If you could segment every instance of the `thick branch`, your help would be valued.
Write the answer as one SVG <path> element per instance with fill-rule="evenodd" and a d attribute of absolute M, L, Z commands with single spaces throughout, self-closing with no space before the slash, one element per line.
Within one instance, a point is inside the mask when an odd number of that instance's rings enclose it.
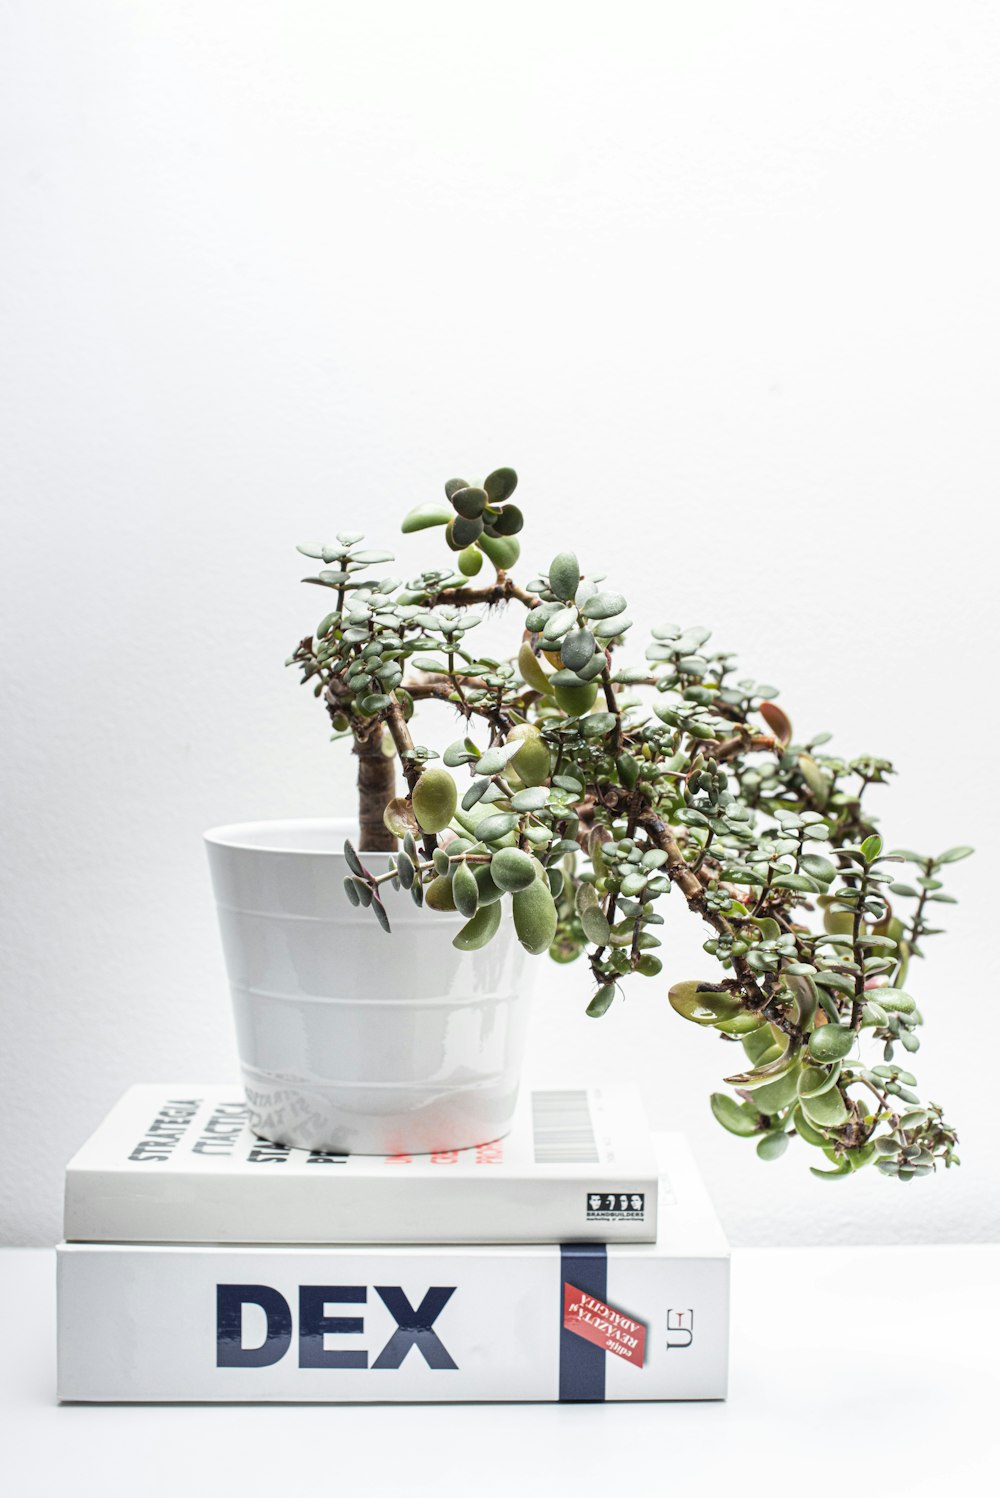
<path fill-rule="evenodd" d="M 402 766 L 408 789 L 408 793 L 411 797 L 419 776 L 420 771 L 413 754 L 414 747 L 401 706 L 393 693 L 390 704 L 385 715 L 387 725 Z M 424 833 L 422 841 L 425 854 L 430 859 L 437 844 L 437 836 L 432 833 Z"/>
<path fill-rule="evenodd" d="M 382 751 L 382 723 L 375 720 L 371 732 L 364 737 L 354 737 L 354 751 L 358 758 L 359 828 L 360 850 L 364 852 L 395 852 L 396 840 L 384 825 L 383 814 L 385 808 L 395 795 L 395 780 L 394 761 Z"/>
<path fill-rule="evenodd" d="M 411 795 L 419 777 L 419 770 L 413 758 L 414 744 L 406 723 L 402 708 L 393 694 L 391 702 L 385 713 L 385 719 L 400 761 L 407 784 L 408 790 Z"/>
<path fill-rule="evenodd" d="M 741 733 L 724 741 L 703 741 L 701 747 L 704 753 L 720 763 L 727 761 L 743 753 L 755 751 L 776 752 L 780 747 L 773 736 L 764 734 L 753 734 L 747 728 Z"/>
<path fill-rule="evenodd" d="M 484 718 L 505 737 L 512 727 L 510 717 L 492 701 L 473 703 L 461 697 L 448 677 L 431 675 L 418 681 L 406 679 L 401 685 L 401 689 L 407 692 L 415 700 L 441 700 L 454 707 L 468 719 L 474 715 Z M 468 678 L 465 683 L 466 687 L 476 690 L 489 691 L 485 683 L 476 678 Z"/>
<path fill-rule="evenodd" d="M 453 694 L 457 695 L 450 678 L 443 675 L 429 675 L 418 680 L 406 678 L 401 685 L 401 689 L 407 692 L 415 700 L 450 700 Z M 464 685 L 475 690 L 486 690 L 485 683 L 475 678 L 469 678 Z"/>
<path fill-rule="evenodd" d="M 464 587 L 444 589 L 436 595 L 436 602 L 451 606 L 462 606 L 482 604 L 492 607 L 514 599 L 522 603 L 529 610 L 535 608 L 541 602 L 538 598 L 522 589 L 501 570 L 494 586 L 480 588 Z"/>
<path fill-rule="evenodd" d="M 615 717 L 615 724 L 612 735 L 612 752 L 617 754 L 621 744 L 621 716 L 611 678 L 608 662 L 609 658 L 606 652 L 606 663 L 600 677 L 607 710 Z"/>

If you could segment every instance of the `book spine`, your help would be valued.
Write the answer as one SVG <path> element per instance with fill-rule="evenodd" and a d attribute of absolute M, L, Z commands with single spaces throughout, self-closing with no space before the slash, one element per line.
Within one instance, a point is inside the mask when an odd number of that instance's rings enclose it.
<path fill-rule="evenodd" d="M 252 1178 L 221 1173 L 210 1177 L 176 1169 L 163 1174 L 150 1191 L 147 1179 L 113 1171 L 73 1168 L 66 1174 L 65 1237 L 75 1242 L 186 1243 L 409 1244 L 556 1243 L 565 1239 L 618 1243 L 656 1241 L 658 1184 L 655 1177 L 622 1179 L 596 1171 L 591 1179 L 521 1177 L 449 1178 L 444 1164 L 438 1180 L 408 1177 L 404 1167 L 394 1176 L 350 1180 L 328 1166 L 329 1178 L 283 1177 L 279 1167 Z"/>
<path fill-rule="evenodd" d="M 709 1399 L 725 1397 L 728 1336 L 728 1258 L 681 1258 L 651 1249 L 576 1243 L 552 1247 L 300 1249 L 62 1245 L 59 1251 L 59 1398 L 84 1401 L 301 1401 L 306 1402 L 571 1401 Z"/>

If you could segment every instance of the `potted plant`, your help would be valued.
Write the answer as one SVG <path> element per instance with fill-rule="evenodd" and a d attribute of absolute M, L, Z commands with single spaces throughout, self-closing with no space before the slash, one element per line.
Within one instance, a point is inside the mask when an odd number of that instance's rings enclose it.
<path fill-rule="evenodd" d="M 936 857 L 883 847 L 869 800 L 894 772 L 887 759 L 830 754 L 825 733 L 798 741 L 774 687 L 742 675 L 702 626 L 656 625 L 638 663 L 619 662 L 631 625 L 625 596 L 565 550 L 523 587 L 513 577 L 522 525 L 513 470 L 501 467 L 479 484 L 449 480 L 443 503 L 420 506 L 402 521 L 404 534 L 440 526 L 447 547 L 440 566 L 404 582 L 379 570 L 394 560 L 352 533 L 298 549 L 319 565 L 306 581 L 329 594 L 329 609 L 290 658 L 358 757 L 358 833 L 335 845 L 337 823 L 275 824 L 209 833 L 248 1091 L 259 1131 L 287 1142 L 360 1149 L 456 1147 L 504 1132 L 513 1106 L 524 1030 L 525 954 L 579 962 L 587 974 L 588 1016 L 605 1016 L 632 977 L 663 984 L 659 933 L 668 909 L 685 906 L 706 930 L 705 951 L 722 969 L 716 978 L 672 982 L 668 1000 L 680 1016 L 721 1036 L 728 1091 L 711 1095 L 713 1114 L 733 1134 L 755 1139 L 758 1156 L 775 1160 L 795 1136 L 817 1153 L 816 1175 L 842 1178 L 870 1163 L 904 1182 L 957 1162 L 955 1134 L 936 1103 L 921 1104 L 909 1066 L 923 1018 L 906 985 L 909 966 L 935 931 L 946 869 L 973 850 L 957 846 Z M 441 757 L 415 739 L 415 715 L 428 699 L 451 705 L 461 731 Z M 477 651 L 473 629 L 491 611 L 516 612 L 508 656 Z"/>

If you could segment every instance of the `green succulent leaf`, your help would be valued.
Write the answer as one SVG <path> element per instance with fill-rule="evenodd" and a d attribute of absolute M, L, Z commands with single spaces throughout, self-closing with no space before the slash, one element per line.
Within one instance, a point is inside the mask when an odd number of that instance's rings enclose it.
<path fill-rule="evenodd" d="M 623 614 L 626 608 L 626 601 L 622 595 L 608 592 L 598 592 L 588 599 L 581 610 L 588 619 L 601 620 Z"/>
<path fill-rule="evenodd" d="M 715 1028 L 722 1034 L 739 1038 L 743 1038 L 768 1027 L 758 1014 L 744 1011 L 729 1019 L 716 1022 Z M 768 1059 L 773 1059 L 780 1051 L 780 1047 L 770 1047 Z"/>
<path fill-rule="evenodd" d="M 712 1112 L 717 1121 L 731 1133 L 743 1137 L 750 1137 L 760 1132 L 761 1125 L 760 1116 L 755 1109 L 744 1103 L 738 1103 L 728 1095 L 714 1091 L 709 1099 Z"/>
<path fill-rule="evenodd" d="M 586 1014 L 590 1017 L 595 1018 L 602 1017 L 610 1007 L 615 997 L 616 989 L 614 984 L 609 983 L 601 986 L 594 995 L 587 1007 Z"/>
<path fill-rule="evenodd" d="M 830 788 L 830 783 L 812 756 L 807 754 L 803 754 L 798 757 L 798 767 L 817 805 L 821 808 L 825 807 L 828 799 Z"/>
<path fill-rule="evenodd" d="M 960 845 L 949 849 L 934 860 L 937 865 L 952 863 L 962 860 L 972 855 L 975 851 L 971 846 Z"/>
<path fill-rule="evenodd" d="M 779 1038 L 771 1025 L 765 1024 L 742 1038 L 743 1050 L 752 1064 L 757 1065 L 764 1061 L 774 1059 L 784 1051 L 785 1047 L 784 1037 Z"/>
<path fill-rule="evenodd" d="M 488 495 L 484 489 L 473 486 L 467 486 L 456 490 L 450 496 L 451 503 L 458 516 L 468 520 L 477 520 L 481 517 L 488 502 Z"/>
<path fill-rule="evenodd" d="M 587 667 L 595 654 L 596 646 L 594 635 L 587 629 L 571 629 L 563 638 L 561 644 L 561 657 L 565 666 L 575 672 Z"/>
<path fill-rule="evenodd" d="M 500 504 L 508 500 L 515 490 L 518 481 L 516 472 L 511 467 L 501 467 L 491 472 L 484 481 L 483 486 L 491 504 Z"/>
<path fill-rule="evenodd" d="M 502 771 L 510 761 L 524 746 L 523 740 L 516 740 L 489 749 L 482 754 L 476 764 L 476 773 L 481 776 L 491 776 Z"/>
<path fill-rule="evenodd" d="M 519 814 L 537 812 L 545 806 L 549 798 L 549 790 L 543 786 L 530 786 L 517 792 L 511 799 L 511 806 L 513 811 Z"/>
<path fill-rule="evenodd" d="M 514 830 L 519 822 L 516 815 L 511 813 L 497 812 L 485 816 L 476 826 L 476 832 L 479 839 L 484 842 L 497 842 Z"/>
<path fill-rule="evenodd" d="M 798 1078 L 798 1093 L 801 1098 L 810 1098 L 818 1096 L 835 1085 L 839 1079 L 841 1071 L 841 1062 L 835 1062 L 832 1066 L 819 1067 L 808 1065 L 803 1067 Z"/>
<path fill-rule="evenodd" d="M 595 905 L 580 912 L 580 921 L 587 940 L 598 947 L 606 946 L 611 940 L 611 928 L 604 912 L 599 906 Z"/>
<path fill-rule="evenodd" d="M 549 582 L 551 590 L 556 598 L 566 601 L 573 601 L 580 582 L 580 571 L 576 556 L 571 552 L 559 552 L 552 562 L 549 571 Z"/>
<path fill-rule="evenodd" d="M 799 1045 L 789 1045 L 786 1050 L 776 1058 L 760 1064 L 749 1070 L 726 1077 L 727 1083 L 747 1089 L 752 1089 L 777 1080 L 782 1077 L 798 1064 L 800 1057 Z"/>
<path fill-rule="evenodd" d="M 412 509 L 405 518 L 402 523 L 401 529 L 404 534 L 409 534 L 431 527 L 448 524 L 453 517 L 453 512 L 449 507 L 439 504 L 423 504 Z"/>
<path fill-rule="evenodd" d="M 848 1108 L 838 1087 L 834 1087 L 815 1096 L 801 1099 L 799 1106 L 805 1118 L 818 1129 L 835 1129 L 843 1126 L 848 1117 Z"/>
<path fill-rule="evenodd" d="M 759 1158 L 766 1161 L 772 1161 L 781 1157 L 787 1149 L 789 1140 L 786 1133 L 780 1130 L 765 1134 L 757 1143 L 756 1152 Z"/>
<path fill-rule="evenodd" d="M 495 534 L 502 538 L 513 538 L 523 527 L 523 514 L 517 506 L 507 503 L 503 509 L 493 515 L 492 523 Z"/>
<path fill-rule="evenodd" d="M 479 890 L 479 906 L 495 903 L 500 900 L 504 892 L 494 883 L 489 865 L 483 864 L 476 866 L 473 871 Z"/>
<path fill-rule="evenodd" d="M 794 1067 L 776 1080 L 754 1087 L 753 1092 L 754 1105 L 763 1113 L 771 1115 L 778 1113 L 796 1102 L 797 1088 L 798 1062 Z"/>
<path fill-rule="evenodd" d="M 452 880 L 452 894 L 457 911 L 467 917 L 472 917 L 476 912 L 479 901 L 479 888 L 474 874 L 468 864 L 462 862 L 457 865 Z"/>
<path fill-rule="evenodd" d="M 550 947 L 555 937 L 558 918 L 555 903 L 550 891 L 543 881 L 537 879 L 529 885 L 513 894 L 512 900 L 515 929 L 521 945 L 532 955 L 539 955 Z"/>
<path fill-rule="evenodd" d="M 828 1142 L 827 1136 L 814 1126 L 803 1114 L 801 1107 L 796 1107 L 792 1114 L 792 1122 L 796 1132 L 808 1145 L 815 1147 L 825 1147 Z"/>
<path fill-rule="evenodd" d="M 901 990 L 890 987 L 882 987 L 872 991 L 872 996 L 883 1010 L 898 1013 L 913 1013 L 916 1007 L 915 1000 L 907 993 Z"/>
<path fill-rule="evenodd" d="M 510 847 L 501 849 L 493 855 L 489 866 L 492 879 L 500 890 L 512 893 L 526 888 L 537 878 L 537 865 L 530 855 L 517 848 Z"/>
<path fill-rule="evenodd" d="M 481 906 L 467 923 L 454 937 L 452 945 L 461 951 L 473 951 L 481 949 L 494 937 L 500 925 L 502 910 L 499 902 Z"/>
<path fill-rule="evenodd" d="M 826 1024 L 811 1032 L 808 1045 L 810 1056 L 816 1061 L 822 1063 L 836 1062 L 847 1056 L 856 1043 L 856 1035 L 849 1026 L 838 1024 Z"/>
<path fill-rule="evenodd" d="M 689 981 L 676 984 L 669 991 L 669 1001 L 674 1010 L 688 1020 L 701 1025 L 713 1024 L 719 1020 L 730 1019 L 740 1011 L 739 1000 L 726 991 L 717 991 L 696 981 Z"/>
<path fill-rule="evenodd" d="M 491 536 L 487 533 L 480 537 L 477 544 L 498 570 L 508 570 L 514 566 L 520 555 L 520 546 L 515 536 Z"/>

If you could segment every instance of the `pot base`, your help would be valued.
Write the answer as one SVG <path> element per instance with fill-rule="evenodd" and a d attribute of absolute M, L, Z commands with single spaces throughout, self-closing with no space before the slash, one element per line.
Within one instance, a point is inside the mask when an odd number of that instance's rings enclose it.
<path fill-rule="evenodd" d="M 505 1136 L 510 1129 L 518 1092 L 517 1079 L 502 1079 L 483 1085 L 481 1078 L 466 1086 L 452 1085 L 446 1093 L 437 1088 L 356 1087 L 346 1096 L 342 1083 L 335 1087 L 287 1078 L 268 1078 L 242 1068 L 251 1129 L 261 1139 L 278 1145 L 334 1154 L 402 1155 L 431 1153 L 475 1147 Z"/>

